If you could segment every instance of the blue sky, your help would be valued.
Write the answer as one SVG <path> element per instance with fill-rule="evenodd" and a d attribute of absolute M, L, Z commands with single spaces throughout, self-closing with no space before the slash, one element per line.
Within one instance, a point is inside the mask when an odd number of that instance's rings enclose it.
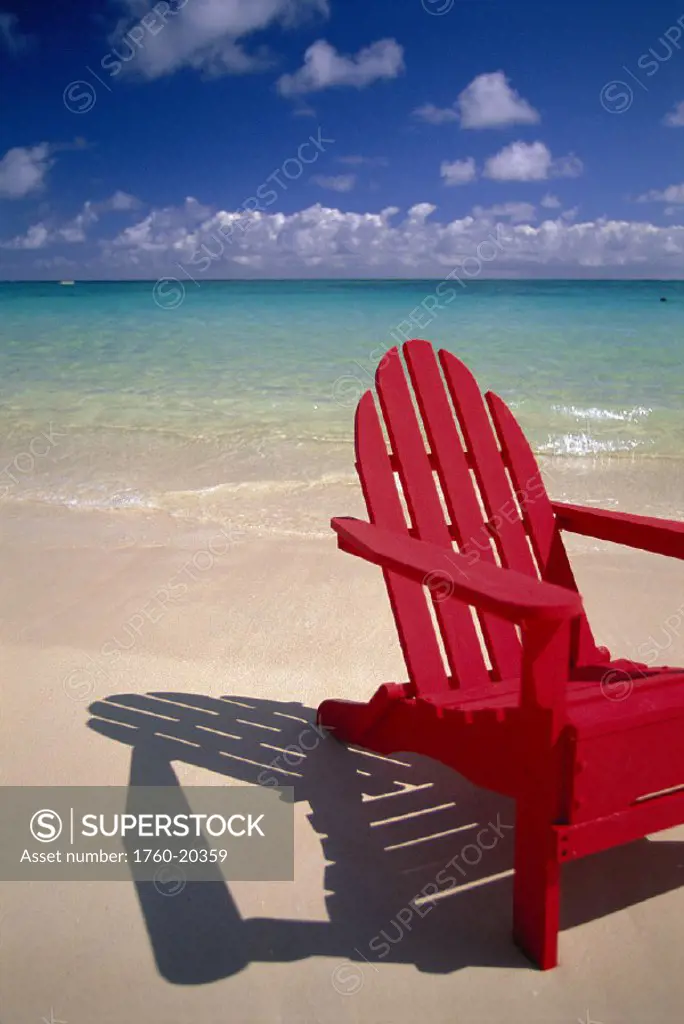
<path fill-rule="evenodd" d="M 684 276 L 684 1 L 612 5 L 580 0 L 573 5 L 536 0 L 94 0 L 0 2 L 0 278 L 72 278 L 336 276 L 444 276 L 467 260 L 485 276 Z"/>

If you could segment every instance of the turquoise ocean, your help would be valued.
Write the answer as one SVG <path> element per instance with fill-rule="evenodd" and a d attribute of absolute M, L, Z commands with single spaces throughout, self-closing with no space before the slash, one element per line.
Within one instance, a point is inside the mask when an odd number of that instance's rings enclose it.
<path fill-rule="evenodd" d="M 0 502 L 33 502 L 106 509 L 161 508 L 173 515 L 225 518 L 248 496 L 240 515 L 246 518 L 266 503 L 283 508 L 283 523 L 295 520 L 295 503 L 327 486 L 355 487 L 352 441 L 354 407 L 360 394 L 372 385 L 373 371 L 383 352 L 408 336 L 424 337 L 454 352 L 472 368 L 484 390 L 493 389 L 511 404 L 538 452 L 587 468 L 607 459 L 666 465 L 684 456 L 684 282 L 478 281 L 437 293 L 438 281 L 309 281 L 206 282 L 153 289 L 153 283 L 0 283 Z"/>

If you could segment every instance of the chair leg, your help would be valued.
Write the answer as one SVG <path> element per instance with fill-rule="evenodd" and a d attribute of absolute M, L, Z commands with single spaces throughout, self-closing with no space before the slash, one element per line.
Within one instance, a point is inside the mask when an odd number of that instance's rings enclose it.
<path fill-rule="evenodd" d="M 360 746 L 372 720 L 369 710 L 369 704 L 342 700 L 328 699 L 320 705 L 317 715 L 317 724 L 328 730 L 341 742 Z"/>
<path fill-rule="evenodd" d="M 356 702 L 339 699 L 328 699 L 319 706 L 317 716 L 317 724 L 331 731 L 339 741 L 353 745 L 366 746 L 370 749 L 377 749 L 372 736 L 373 728 L 379 724 L 396 705 L 407 697 L 411 688 L 406 684 L 387 683 L 381 686 L 370 701 L 366 703 Z"/>
<path fill-rule="evenodd" d="M 513 935 L 515 941 L 525 954 L 543 970 L 554 968 L 559 960 L 557 952 L 560 904 L 560 867 L 554 848 L 552 826 L 540 814 L 540 810 L 519 800 L 516 818 L 513 913 Z"/>

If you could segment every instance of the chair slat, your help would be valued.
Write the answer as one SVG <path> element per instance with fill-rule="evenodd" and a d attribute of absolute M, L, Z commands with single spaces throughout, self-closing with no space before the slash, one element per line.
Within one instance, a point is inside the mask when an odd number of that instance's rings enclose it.
<path fill-rule="evenodd" d="M 517 510 L 512 491 L 481 392 L 474 377 L 463 363 L 446 350 L 440 350 L 439 357 L 465 442 L 474 459 L 474 471 L 502 564 L 506 567 L 530 575 L 537 575 L 537 570 L 527 540 L 523 523 Z"/>
<path fill-rule="evenodd" d="M 542 579 L 578 591 L 576 582 L 535 456 L 520 426 L 511 411 L 499 396 L 489 391 L 485 396 L 499 440 L 518 498 Z M 600 657 L 586 614 L 582 614 L 577 623 L 572 663 L 577 666 L 588 664 Z"/>
<path fill-rule="evenodd" d="M 390 571 L 383 572 L 402 650 L 411 682 L 418 693 L 423 695 L 446 691 L 449 684 L 424 592 L 419 584 Z M 371 391 L 362 396 L 356 413 L 355 432 L 357 466 L 370 521 L 380 526 L 404 534 L 408 531 L 377 409 Z"/>
<path fill-rule="evenodd" d="M 480 505 L 475 494 L 474 483 L 465 455 L 433 347 L 428 341 L 413 340 L 404 346 L 404 353 L 431 450 L 431 462 L 437 470 L 452 526 L 451 534 L 455 536 L 459 548 L 471 549 L 477 539 L 477 556 L 489 564 L 495 564 L 491 538 L 486 528 Z M 479 613 L 479 619 L 496 680 L 513 678 L 521 671 L 521 647 L 518 635 L 513 625 L 487 613 Z"/>
<path fill-rule="evenodd" d="M 399 474 L 412 521 L 420 538 L 451 549 L 451 538 L 430 462 L 398 350 L 394 349 L 380 365 L 376 377 L 377 390 L 391 446 L 399 464 Z M 463 686 L 482 686 L 488 682 L 488 673 L 470 609 L 459 601 L 434 599 L 433 604 L 454 681 Z"/>

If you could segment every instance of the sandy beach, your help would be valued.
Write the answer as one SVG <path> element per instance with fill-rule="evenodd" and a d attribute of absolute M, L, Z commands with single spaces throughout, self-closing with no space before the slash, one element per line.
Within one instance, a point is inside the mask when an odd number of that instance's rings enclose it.
<path fill-rule="evenodd" d="M 684 13 L 665 3 L 532 4 L 454 0 L 8 0 L 0 13 L 0 161 L 0 1024 L 677 1024 L 684 1020 L 684 223 Z M 574 583 L 553 523 L 668 551 L 656 556 L 579 535 L 564 535 Z M 673 520 L 667 528 L 594 510 Z M 531 452 L 554 504 L 546 504 Z"/>
<path fill-rule="evenodd" d="M 330 513 L 363 514 L 359 492 L 349 487 L 345 505 L 334 487 L 305 512 L 320 522 L 320 534 L 237 532 L 222 524 L 130 510 L 106 512 L 7 504 L 2 512 L 3 709 L 1 731 L 2 785 L 251 784 L 280 748 L 308 749 L 287 770 L 295 791 L 295 882 L 193 883 L 173 899 L 132 883 L 2 883 L 0 1002 L 3 1021 L 129 1022 L 310 1022 L 499 1020 L 661 1022 L 677 1019 L 684 994 L 676 935 L 684 904 L 684 828 L 574 863 L 564 870 L 560 968 L 545 974 L 533 969 L 510 941 L 513 806 L 433 762 L 413 756 L 384 759 L 346 749 L 313 729 L 315 707 L 325 696 L 368 697 L 381 682 L 406 678 L 380 571 L 339 552 L 325 530 Z M 570 540 L 575 570 L 595 632 L 617 655 L 636 656 L 656 644 L 661 664 L 684 661 L 684 592 L 679 564 L 580 539 Z M 674 515 L 683 490 L 672 466 L 604 461 L 599 473 L 549 471 L 551 494 Z M 457 892 L 408 917 L 400 911 L 468 841 L 474 824 L 494 828 L 497 840 L 463 875 Z M 195 724 L 204 713 L 240 740 L 197 744 Z M 188 587 L 159 611 L 159 594 L 181 578 Z M 151 714 L 165 734 L 181 741 L 152 739 Z M 279 731 L 263 745 L 263 725 Z"/>

